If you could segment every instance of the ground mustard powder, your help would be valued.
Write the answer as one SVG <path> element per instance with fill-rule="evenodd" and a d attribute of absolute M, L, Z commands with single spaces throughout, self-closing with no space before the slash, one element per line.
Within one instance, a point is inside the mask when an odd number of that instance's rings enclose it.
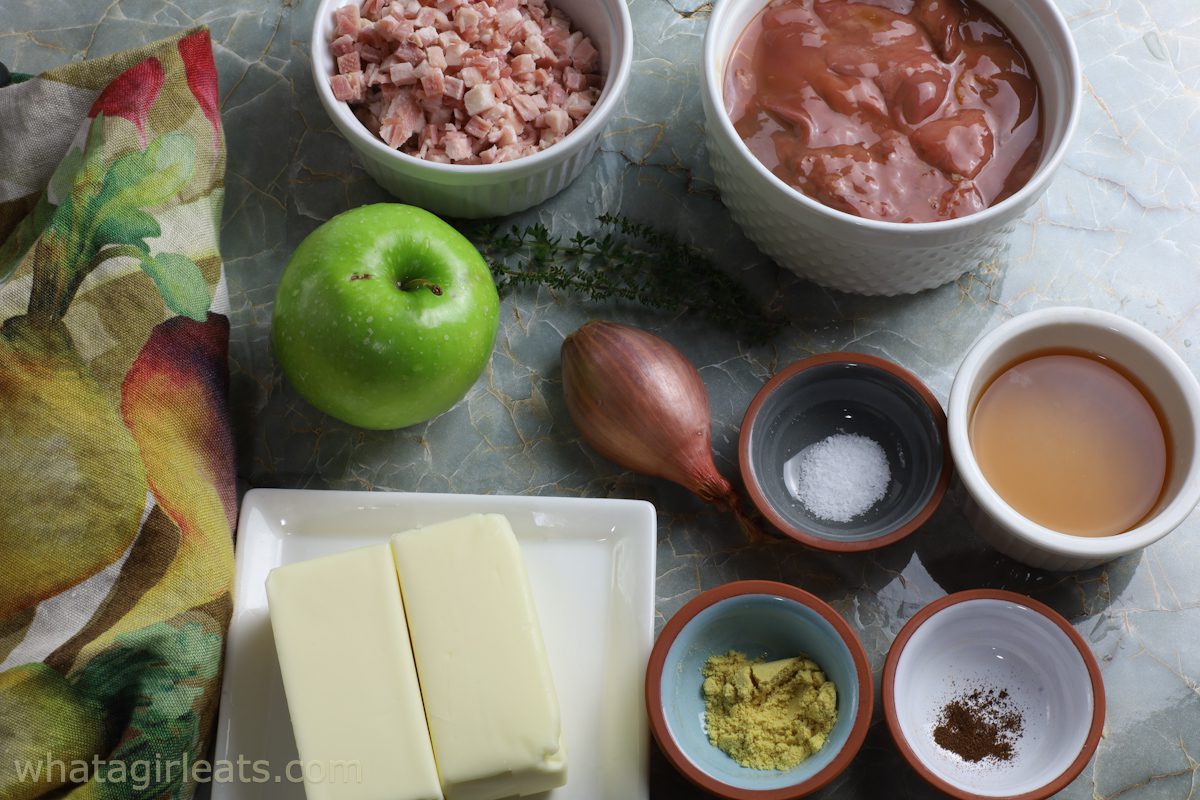
<path fill-rule="evenodd" d="M 766 770 L 788 770 L 820 750 L 837 719 L 835 685 L 829 681 L 816 663 L 807 658 L 792 658 L 769 662 L 751 661 L 741 652 L 731 651 L 723 655 L 710 656 L 703 667 L 707 734 L 710 742 L 745 767 Z"/>

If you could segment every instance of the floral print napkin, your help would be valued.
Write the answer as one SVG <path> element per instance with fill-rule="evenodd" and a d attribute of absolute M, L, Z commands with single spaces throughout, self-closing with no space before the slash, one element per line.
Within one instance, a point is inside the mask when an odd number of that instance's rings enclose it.
<path fill-rule="evenodd" d="M 187 798 L 195 788 L 189 764 L 204 756 L 216 712 L 224 637 L 231 611 L 232 537 L 236 511 L 233 444 L 227 408 L 228 301 L 218 249 L 225 153 L 209 32 L 199 29 L 136 50 L 63 67 L 0 90 L 0 799 L 13 800 L 63 794 L 84 798 Z"/>

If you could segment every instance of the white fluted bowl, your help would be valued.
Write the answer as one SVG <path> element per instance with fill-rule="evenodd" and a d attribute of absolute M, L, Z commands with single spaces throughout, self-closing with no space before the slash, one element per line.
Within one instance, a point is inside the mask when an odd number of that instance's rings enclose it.
<path fill-rule="evenodd" d="M 1200 502 L 1200 385 L 1181 357 L 1159 337 L 1124 317 L 1090 308 L 1052 307 L 1018 315 L 983 336 L 971 347 L 955 375 L 947 410 L 950 450 L 965 493 L 964 512 L 976 531 L 998 551 L 1031 566 L 1052 570 L 1083 570 L 1137 551 L 1161 539 L 1180 525 Z M 1103 355 L 1130 372 L 1154 397 L 1163 416 L 1170 445 L 1170 461 L 1166 487 L 1154 511 L 1132 530 L 1104 537 L 1076 536 L 1046 528 L 1020 514 L 989 484 L 976 459 L 970 440 L 970 419 L 981 395 L 1000 370 L 1034 353 L 1064 350 L 1088 351 Z"/>
<path fill-rule="evenodd" d="M 702 93 L 709 157 L 723 201 L 742 230 L 766 254 L 801 277 L 827 287 L 860 294 L 889 295 L 911 293 L 942 285 L 996 258 L 1018 219 L 1044 192 L 1066 152 L 1077 121 L 1081 95 L 1081 71 L 1068 26 L 1052 0 L 977 0 L 1007 26 L 1028 55 L 1040 82 L 1044 148 L 1041 163 L 1028 183 L 1009 198 L 976 214 L 951 220 L 913 224 L 868 220 L 827 207 L 785 183 L 762 164 L 742 141 L 725 109 L 723 94 L 724 76 L 728 58 L 747 24 L 766 6 L 766 0 L 719 0 L 710 19 L 704 45 Z"/>
<path fill-rule="evenodd" d="M 334 98 L 329 80 L 336 68 L 329 46 L 334 10 L 356 0 L 322 0 L 316 10 L 311 39 L 312 72 L 319 98 L 334 125 L 355 150 L 368 174 L 390 193 L 407 202 L 446 217 L 481 218 L 502 216 L 525 210 L 556 195 L 576 179 L 595 154 L 605 128 L 621 102 L 629 81 L 633 49 L 632 22 L 624 0 L 554 0 L 553 4 L 568 15 L 577 29 L 587 34 L 599 52 L 605 81 L 601 96 L 589 116 L 559 142 L 535 154 L 500 164 L 472 165 L 439 164 L 393 150 L 356 120 L 348 105 Z"/>

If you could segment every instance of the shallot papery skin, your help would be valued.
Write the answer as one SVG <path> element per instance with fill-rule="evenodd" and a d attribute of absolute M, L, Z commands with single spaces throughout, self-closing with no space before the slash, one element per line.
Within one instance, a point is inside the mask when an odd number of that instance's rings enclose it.
<path fill-rule="evenodd" d="M 679 350 L 661 338 L 639 328 L 605 321 L 592 321 L 565 338 L 561 351 L 564 392 L 568 411 L 583 440 L 604 457 L 629 470 L 675 482 L 722 510 L 736 513 L 751 539 L 762 534 L 741 512 L 739 498 L 729 481 L 718 472 L 711 454 L 711 419 L 706 389 L 698 371 Z"/>

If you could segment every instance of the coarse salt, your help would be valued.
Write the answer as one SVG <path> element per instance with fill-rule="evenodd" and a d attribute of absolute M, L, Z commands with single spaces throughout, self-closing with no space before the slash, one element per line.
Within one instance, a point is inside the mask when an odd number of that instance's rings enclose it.
<path fill-rule="evenodd" d="M 887 457 L 882 447 L 872 439 L 863 435 L 838 433 L 808 446 L 784 463 L 785 486 L 810 513 L 822 520 L 846 523 L 863 514 L 885 496 L 891 477 Z"/>

